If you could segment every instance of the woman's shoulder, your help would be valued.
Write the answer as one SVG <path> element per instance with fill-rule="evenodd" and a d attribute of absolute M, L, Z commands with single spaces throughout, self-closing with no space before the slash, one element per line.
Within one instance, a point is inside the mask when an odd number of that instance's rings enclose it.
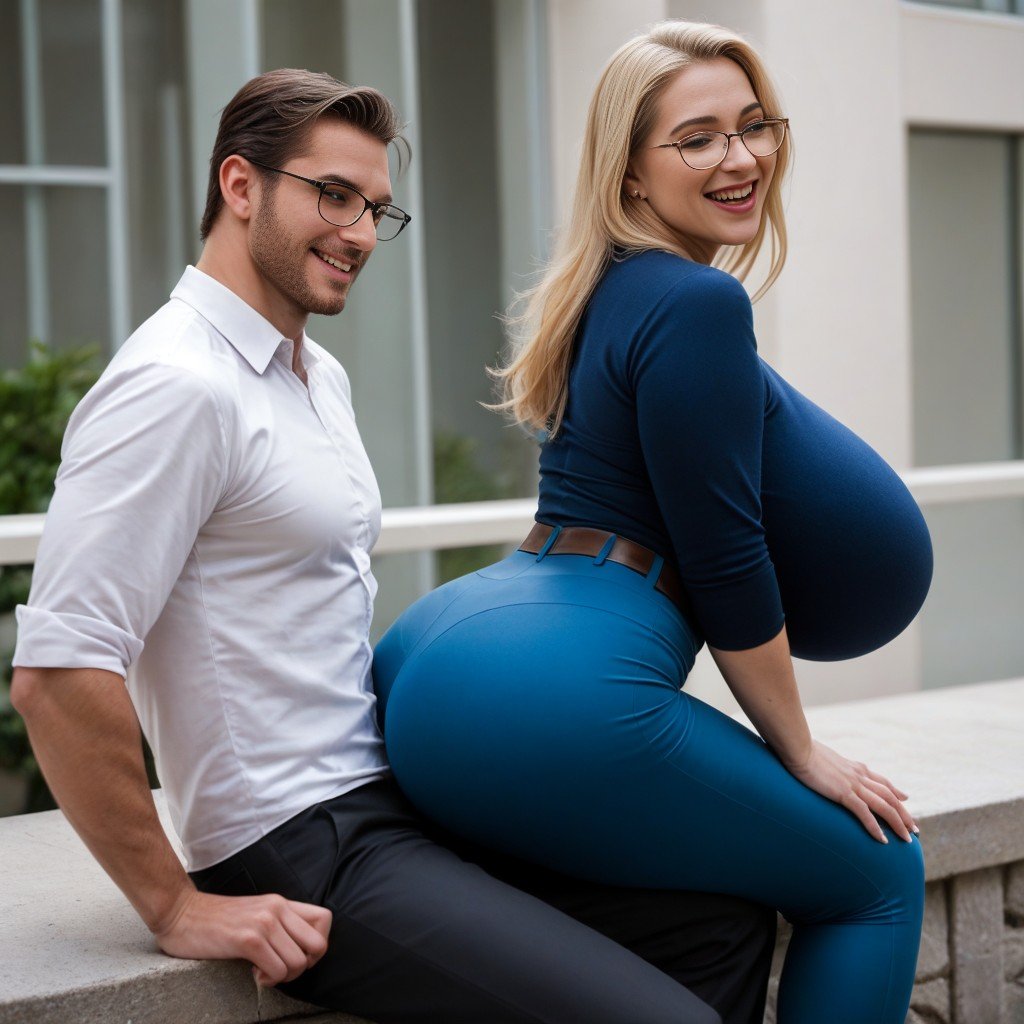
<path fill-rule="evenodd" d="M 673 373 L 696 364 L 708 366 L 753 366 L 757 356 L 751 301 L 740 280 L 725 271 L 661 251 L 646 251 L 623 258 L 611 265 L 589 312 L 591 322 L 599 325 L 597 331 L 622 354 L 627 377 L 636 380 L 643 372 Z"/>
<path fill-rule="evenodd" d="M 749 312 L 750 299 L 739 280 L 724 270 L 687 259 L 679 255 L 660 250 L 647 250 L 613 257 L 598 291 L 637 307 L 638 312 L 647 313 L 657 306 L 684 307 L 706 309 L 733 308 Z"/>

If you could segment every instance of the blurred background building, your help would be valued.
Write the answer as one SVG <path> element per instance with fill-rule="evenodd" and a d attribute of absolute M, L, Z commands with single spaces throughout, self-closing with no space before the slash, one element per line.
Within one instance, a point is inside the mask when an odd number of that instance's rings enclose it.
<path fill-rule="evenodd" d="M 274 67 L 303 66 L 383 89 L 402 108 L 415 156 L 394 194 L 415 220 L 399 240 L 381 245 L 342 317 L 312 320 L 309 333 L 343 361 L 352 379 L 356 413 L 388 507 L 472 498 L 525 497 L 536 492 L 536 453 L 530 439 L 478 405 L 491 395 L 484 367 L 495 361 L 504 341 L 499 315 L 540 268 L 571 195 L 586 106 L 602 65 L 627 38 L 664 17 L 712 21 L 738 29 L 761 50 L 776 78 L 793 131 L 796 159 L 786 197 L 791 250 L 783 277 L 754 309 L 761 354 L 798 388 L 873 445 L 897 469 L 1024 459 L 1024 1 L 912 3 L 895 0 L 499 0 L 0 0 L 0 228 L 2 243 L 0 366 L 19 366 L 33 337 L 61 348 L 98 341 L 110 352 L 165 300 L 185 264 L 195 260 L 210 151 L 220 110 L 246 78 Z M 1024 675 L 1024 498 L 1002 497 L 996 485 L 969 501 L 925 507 L 935 546 L 936 574 L 926 607 L 913 626 L 880 652 L 847 663 L 797 665 L 807 703 Z M 382 556 L 376 632 L 437 579 L 440 563 L 430 553 Z M 704 651 L 691 684 L 697 693 L 729 708 L 723 685 Z"/>

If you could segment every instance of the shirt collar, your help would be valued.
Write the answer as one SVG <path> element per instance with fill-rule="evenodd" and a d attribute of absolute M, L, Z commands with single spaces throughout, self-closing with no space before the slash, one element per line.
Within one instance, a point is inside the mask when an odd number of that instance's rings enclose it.
<path fill-rule="evenodd" d="M 190 264 L 186 269 L 170 296 L 189 305 L 213 326 L 260 375 L 264 373 L 282 341 L 288 341 L 270 322 L 230 289 Z"/>

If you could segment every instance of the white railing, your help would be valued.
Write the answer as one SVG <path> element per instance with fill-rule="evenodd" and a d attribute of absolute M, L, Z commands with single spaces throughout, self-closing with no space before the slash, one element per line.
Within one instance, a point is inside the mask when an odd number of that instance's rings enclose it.
<path fill-rule="evenodd" d="M 375 554 L 447 549 L 485 544 L 512 543 L 523 539 L 531 525 L 536 507 L 536 498 L 385 509 L 382 518 L 382 529 Z M 916 500 L 923 506 L 1018 497 L 1024 497 L 1024 460 L 912 469 L 900 474 Z M 45 515 L 0 516 L 0 565 L 33 563 L 37 551 Z"/>

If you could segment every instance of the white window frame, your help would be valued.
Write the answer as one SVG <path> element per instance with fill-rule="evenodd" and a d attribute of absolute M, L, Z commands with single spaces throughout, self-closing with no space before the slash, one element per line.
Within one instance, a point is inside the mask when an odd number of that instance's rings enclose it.
<path fill-rule="evenodd" d="M 101 39 L 106 166 L 74 166 L 47 164 L 43 158 L 44 121 L 38 0 L 20 0 L 23 108 L 27 163 L 20 165 L 0 165 L 0 185 L 19 185 L 25 188 L 26 252 L 29 336 L 52 342 L 50 328 L 44 187 L 97 187 L 106 191 L 107 258 L 108 262 L 108 310 L 111 333 L 110 352 L 124 341 L 130 329 L 130 282 L 123 95 L 122 22 L 121 0 L 101 0 Z"/>

